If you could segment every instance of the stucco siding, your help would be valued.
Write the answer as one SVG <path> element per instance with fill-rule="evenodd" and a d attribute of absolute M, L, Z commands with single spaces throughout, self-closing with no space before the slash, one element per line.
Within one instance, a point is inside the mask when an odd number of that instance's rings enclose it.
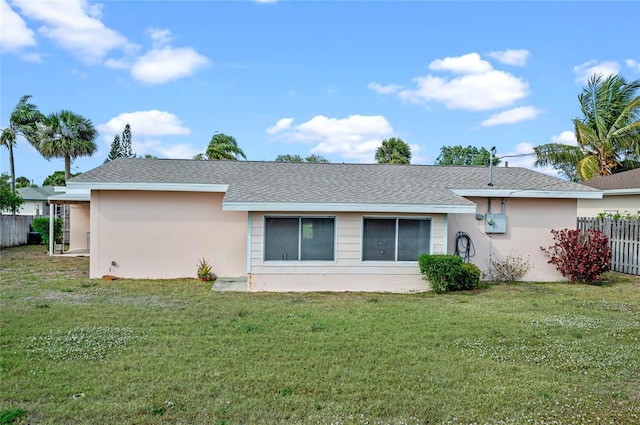
<path fill-rule="evenodd" d="M 69 223 L 70 227 L 69 242 L 69 250 L 85 250 L 90 248 L 87 244 L 88 238 L 87 234 L 90 230 L 90 207 L 89 203 L 83 203 L 81 204 L 74 204 L 70 205 L 70 212 Z"/>
<path fill-rule="evenodd" d="M 107 191 L 93 191 L 91 195 L 91 278 L 97 278 L 107 274 L 128 278 L 172 278 L 195 277 L 199 259 L 204 258 L 208 260 L 219 277 L 246 276 L 247 212 L 222 212 L 222 193 L 185 192 Z"/>
<path fill-rule="evenodd" d="M 588 199 L 578 199 L 578 217 L 594 217 L 603 212 L 610 212 L 615 213 L 616 211 L 622 214 L 628 213 L 635 214 L 640 210 L 640 194 L 633 195 L 606 195 L 601 199 L 596 200 Z"/>
<path fill-rule="evenodd" d="M 448 253 L 453 254 L 456 246 L 456 232 L 461 231 L 470 235 L 476 253 L 470 260 L 485 272 L 489 269 L 488 262 L 491 257 L 502 261 L 508 256 L 519 256 L 535 265 L 524 277 L 524 281 L 561 281 L 565 280 L 553 265 L 548 264 L 548 259 L 539 247 L 548 247 L 554 243 L 550 229 L 576 228 L 576 199 L 534 199 L 506 198 L 504 206 L 507 219 L 506 234 L 489 234 L 485 232 L 485 221 L 476 219 L 475 214 L 453 214 L 449 216 L 448 227 Z M 477 213 L 485 215 L 488 211 L 488 202 L 486 198 L 468 198 L 477 204 Z M 492 213 L 501 213 L 501 199 L 492 199 Z"/>
<path fill-rule="evenodd" d="M 423 280 L 416 262 L 370 261 L 362 261 L 362 235 L 363 217 L 418 217 L 431 218 L 431 253 L 442 253 L 444 248 L 444 220 L 441 214 L 426 215 L 422 214 L 407 215 L 353 213 L 338 213 L 334 214 L 318 213 L 304 213 L 299 216 L 328 216 L 335 217 L 336 229 L 336 255 L 334 261 L 264 261 L 264 215 L 277 216 L 290 216 L 292 213 L 268 213 L 254 212 L 252 216 L 251 243 L 251 274 L 249 280 L 249 289 L 255 291 L 383 291 L 405 292 L 428 290 L 428 283 Z"/>
<path fill-rule="evenodd" d="M 25 215 L 40 216 L 48 214 L 48 209 L 46 205 L 46 201 L 25 201 L 19 208 L 16 215 Z M 10 212 L 6 212 L 6 214 L 10 214 Z"/>

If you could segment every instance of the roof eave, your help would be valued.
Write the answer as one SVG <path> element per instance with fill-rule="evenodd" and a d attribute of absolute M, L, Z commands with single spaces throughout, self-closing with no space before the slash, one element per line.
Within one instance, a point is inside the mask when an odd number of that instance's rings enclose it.
<path fill-rule="evenodd" d="M 554 198 L 558 199 L 562 198 L 588 199 L 601 199 L 604 193 L 600 190 L 586 191 L 570 191 L 528 190 L 506 189 L 451 189 L 452 192 L 460 196 L 471 197 L 491 197 L 520 198 Z"/>
<path fill-rule="evenodd" d="M 348 203 L 288 203 L 266 202 L 262 203 L 258 202 L 225 202 L 223 204 L 223 211 L 243 211 L 296 212 L 372 212 L 391 213 L 476 213 L 476 204 L 460 205 L 416 204 L 370 204 Z"/>
<path fill-rule="evenodd" d="M 640 188 L 630 188 L 628 189 L 613 189 L 603 190 L 603 192 L 605 196 L 610 195 L 636 195 L 640 194 Z"/>
<path fill-rule="evenodd" d="M 228 190 L 229 184 L 202 184 L 162 183 L 142 183 L 120 182 L 70 182 L 68 187 L 75 189 L 94 190 L 113 190 L 136 191 L 172 191 L 195 192 L 211 192 L 224 193 Z"/>

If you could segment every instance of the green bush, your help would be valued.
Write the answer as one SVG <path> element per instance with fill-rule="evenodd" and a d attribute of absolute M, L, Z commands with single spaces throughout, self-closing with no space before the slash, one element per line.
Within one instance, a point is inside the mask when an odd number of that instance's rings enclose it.
<path fill-rule="evenodd" d="M 480 287 L 480 281 L 481 271 L 476 265 L 469 263 L 462 263 L 461 268 L 462 268 L 461 281 L 463 288 L 461 289 L 476 289 Z"/>
<path fill-rule="evenodd" d="M 32 228 L 41 235 L 43 243 L 48 246 L 49 244 L 49 218 L 44 217 L 42 218 L 35 218 L 32 223 Z M 60 243 L 62 242 L 63 222 L 61 218 L 54 218 L 54 228 L 55 242 Z"/>
<path fill-rule="evenodd" d="M 429 282 L 432 290 L 437 293 L 460 290 L 477 289 L 480 285 L 480 278 L 481 272 L 479 268 L 473 264 L 465 263 L 458 255 L 432 255 L 426 254 L 419 257 L 419 263 L 420 271 Z"/>
<path fill-rule="evenodd" d="M 420 271 L 429 282 L 432 290 L 437 293 L 441 293 L 457 289 L 457 283 L 461 268 L 462 260 L 459 256 L 445 255 L 432 255 L 426 254 L 419 257 L 419 263 Z"/>

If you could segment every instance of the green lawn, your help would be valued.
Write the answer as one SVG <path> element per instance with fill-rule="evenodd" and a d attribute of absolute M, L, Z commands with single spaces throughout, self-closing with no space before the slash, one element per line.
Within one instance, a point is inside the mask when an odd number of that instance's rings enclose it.
<path fill-rule="evenodd" d="M 384 294 L 380 293 L 310 294 L 219 293 L 195 279 L 167 281 L 89 280 L 87 258 L 48 258 L 43 246 L 0 250 L 0 422 L 43 424 L 192 424 L 521 424 L 640 423 L 640 279 L 622 275 L 606 275 L 606 285 L 544 284 L 497 285 L 481 291 L 450 294 Z"/>

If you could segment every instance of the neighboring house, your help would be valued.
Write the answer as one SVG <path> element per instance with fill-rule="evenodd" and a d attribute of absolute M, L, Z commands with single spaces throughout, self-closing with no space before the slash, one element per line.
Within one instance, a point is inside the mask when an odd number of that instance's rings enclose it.
<path fill-rule="evenodd" d="M 49 202 L 52 206 L 50 213 L 51 219 L 55 216 L 63 219 L 64 223 L 64 242 L 69 245 L 64 253 L 73 254 L 84 254 L 89 252 L 90 230 L 90 208 L 89 204 L 90 198 L 90 191 L 85 189 L 76 189 L 66 186 L 56 187 L 55 195 L 48 197 Z M 53 253 L 53 246 L 50 246 L 50 252 Z"/>
<path fill-rule="evenodd" d="M 44 186 L 40 187 L 27 187 L 19 188 L 16 190 L 24 200 L 24 203 L 17 212 L 18 215 L 23 215 L 40 216 L 49 214 L 49 208 L 48 197 L 53 195 L 55 192 L 54 186 Z"/>
<path fill-rule="evenodd" d="M 539 248 L 553 244 L 551 229 L 575 228 L 577 200 L 601 198 L 601 191 L 522 168 L 490 168 L 405 165 L 176 160 L 121 158 L 75 177 L 66 184 L 69 191 L 90 191 L 90 278 L 112 275 L 128 278 L 171 278 L 194 277 L 199 259 L 207 258 L 220 278 L 244 279 L 248 291 L 383 291 L 404 292 L 429 290 L 428 283 L 422 279 L 416 259 L 421 253 L 454 254 L 458 231 L 466 233 L 473 244 L 471 261 L 486 271 L 488 259 L 517 255 L 536 264 L 524 279 L 549 282 L 563 279 Z"/>
<path fill-rule="evenodd" d="M 606 213 L 637 214 L 640 210 L 640 168 L 631 170 L 614 174 L 609 176 L 599 177 L 581 183 L 587 186 L 598 189 L 603 191 L 603 199 L 578 199 L 578 217 L 594 217 L 601 213 Z"/>

